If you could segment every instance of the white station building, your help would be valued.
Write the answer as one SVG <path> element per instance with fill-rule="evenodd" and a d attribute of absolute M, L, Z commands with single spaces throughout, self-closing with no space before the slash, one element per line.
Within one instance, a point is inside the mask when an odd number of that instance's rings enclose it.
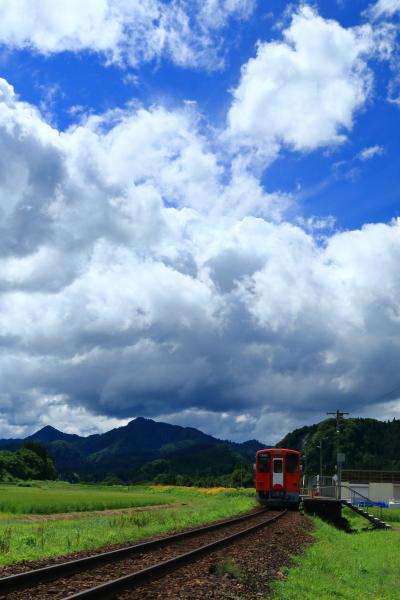
<path fill-rule="evenodd" d="M 396 506 L 400 507 L 400 471 L 357 470 L 344 469 L 342 473 L 342 486 L 347 486 L 359 494 L 375 502 L 384 502 L 392 506 Z M 346 489 L 346 487 L 342 487 L 342 499 L 351 499 L 351 491 Z M 355 499 L 361 500 L 360 496 Z"/>

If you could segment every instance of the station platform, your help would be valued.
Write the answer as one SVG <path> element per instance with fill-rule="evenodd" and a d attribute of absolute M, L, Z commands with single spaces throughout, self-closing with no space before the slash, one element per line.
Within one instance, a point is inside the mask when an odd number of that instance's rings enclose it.
<path fill-rule="evenodd" d="M 317 516 L 324 520 L 329 522 L 342 529 L 348 529 L 348 521 L 342 515 L 342 506 L 350 509 L 369 521 L 375 528 L 379 528 L 390 529 L 390 525 L 385 522 L 382 518 L 370 513 L 359 506 L 353 505 L 350 501 L 342 499 L 335 499 L 330 497 L 316 496 L 302 496 L 303 508 L 306 513 Z"/>
<path fill-rule="evenodd" d="M 303 496 L 302 498 L 304 510 L 307 514 L 315 515 L 334 524 L 339 527 L 343 526 L 342 511 L 342 504 L 341 500 L 328 497 L 316 496 Z"/>

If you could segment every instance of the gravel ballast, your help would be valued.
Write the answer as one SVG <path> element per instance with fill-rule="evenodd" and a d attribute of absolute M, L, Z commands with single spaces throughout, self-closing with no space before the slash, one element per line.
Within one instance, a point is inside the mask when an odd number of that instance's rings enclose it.
<path fill-rule="evenodd" d="M 298 512 L 288 512 L 284 518 L 246 537 L 224 549 L 213 553 L 162 578 L 147 585 L 119 595 L 118 600 L 151 600 L 155 599 L 204 600 L 259 600 L 268 598 L 271 583 L 275 580 L 284 578 L 284 568 L 293 565 L 292 556 L 303 552 L 314 539 L 311 534 L 312 520 Z"/>

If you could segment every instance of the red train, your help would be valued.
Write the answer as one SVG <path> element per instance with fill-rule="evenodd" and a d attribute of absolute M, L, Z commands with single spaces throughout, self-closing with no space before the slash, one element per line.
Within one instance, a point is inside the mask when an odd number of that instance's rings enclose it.
<path fill-rule="evenodd" d="M 300 454 L 298 451 L 280 448 L 270 448 L 272 449 L 259 450 L 256 454 L 256 469 L 255 478 L 257 498 L 262 505 L 273 507 L 285 507 L 297 509 L 300 502 Z"/>

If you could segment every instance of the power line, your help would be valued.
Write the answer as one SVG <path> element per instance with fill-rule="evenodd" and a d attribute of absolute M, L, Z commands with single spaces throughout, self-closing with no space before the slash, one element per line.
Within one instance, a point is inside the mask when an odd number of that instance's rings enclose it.
<path fill-rule="evenodd" d="M 381 396 L 374 399 L 374 402 L 381 400 L 389 396 L 395 392 L 399 390 L 400 392 L 400 385 L 396 387 L 382 395 Z"/>

